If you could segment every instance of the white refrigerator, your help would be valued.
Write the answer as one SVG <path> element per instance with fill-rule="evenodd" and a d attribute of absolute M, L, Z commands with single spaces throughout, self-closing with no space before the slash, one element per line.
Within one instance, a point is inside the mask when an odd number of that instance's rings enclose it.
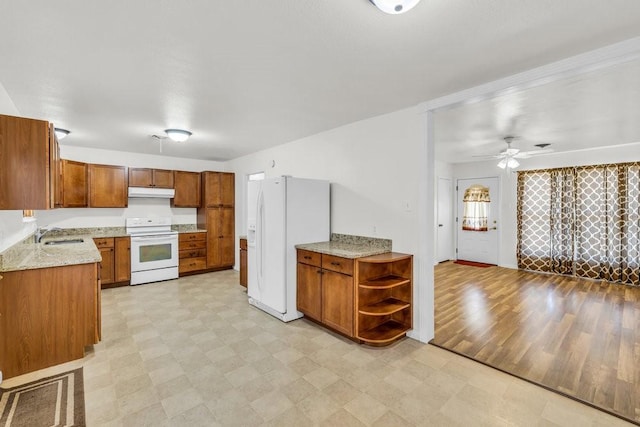
<path fill-rule="evenodd" d="M 295 245 L 330 240 L 330 185 L 328 181 L 305 179 L 282 176 L 258 181 L 248 181 L 248 216 L 247 220 L 248 270 L 248 297 L 249 303 L 285 322 L 291 321 L 303 316 L 296 308 L 296 252 Z"/>

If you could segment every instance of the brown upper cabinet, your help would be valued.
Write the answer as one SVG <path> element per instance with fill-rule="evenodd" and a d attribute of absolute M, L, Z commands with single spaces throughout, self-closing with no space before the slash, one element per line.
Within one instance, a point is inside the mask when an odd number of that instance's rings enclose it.
<path fill-rule="evenodd" d="M 172 170 L 167 170 L 143 168 L 129 168 L 129 186 L 136 187 L 174 188 L 174 174 Z"/>
<path fill-rule="evenodd" d="M 53 126 L 46 121 L 10 116 L 0 115 L 0 210 L 47 209 L 54 208 L 56 172 L 57 140 L 53 131 Z"/>
<path fill-rule="evenodd" d="M 67 208 L 76 207 L 88 207 L 88 164 L 69 160 L 60 160 L 59 165 L 58 190 L 59 197 L 56 203 L 56 207 L 63 207 Z"/>
<path fill-rule="evenodd" d="M 203 194 L 203 207 L 233 207 L 235 198 L 235 175 L 232 173 L 206 171 L 202 173 L 202 180 L 203 186 L 202 190 Z"/>
<path fill-rule="evenodd" d="M 172 206 L 177 207 L 189 207 L 198 208 L 201 204 L 201 182 L 200 173 L 198 172 L 174 171 L 174 181 L 175 195 L 172 201 Z"/>
<path fill-rule="evenodd" d="M 89 199 L 89 207 L 127 207 L 128 197 L 128 191 L 127 168 L 123 166 L 89 164 L 89 180 L 90 184 Z"/>

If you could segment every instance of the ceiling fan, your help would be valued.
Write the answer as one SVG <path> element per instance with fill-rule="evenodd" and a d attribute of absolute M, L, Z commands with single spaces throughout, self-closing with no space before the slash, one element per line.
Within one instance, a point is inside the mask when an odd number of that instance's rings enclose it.
<path fill-rule="evenodd" d="M 503 169 L 507 168 L 512 169 L 518 167 L 520 164 L 517 159 L 528 158 L 537 155 L 549 153 L 554 151 L 552 148 L 546 148 L 552 144 L 544 143 L 536 144 L 535 146 L 540 148 L 539 150 L 529 151 L 521 151 L 520 149 L 511 147 L 512 141 L 517 138 L 513 136 L 505 136 L 504 140 L 508 147 L 496 155 L 482 156 L 474 156 L 476 157 L 493 158 L 500 159 L 497 166 Z"/>

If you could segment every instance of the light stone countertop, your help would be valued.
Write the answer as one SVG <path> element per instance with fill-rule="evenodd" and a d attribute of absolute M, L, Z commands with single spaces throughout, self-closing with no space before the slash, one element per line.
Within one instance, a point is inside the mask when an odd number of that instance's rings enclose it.
<path fill-rule="evenodd" d="M 92 236 L 86 235 L 72 235 L 64 237 L 47 237 L 43 239 L 42 243 L 32 243 L 24 242 L 15 245 L 3 253 L 0 266 L 0 272 L 4 272 L 53 267 L 101 262 L 101 256 L 99 251 L 93 241 Z M 45 242 L 52 240 L 73 239 L 82 238 L 84 242 L 58 245 L 46 245 Z"/>
<path fill-rule="evenodd" d="M 359 236 L 355 236 L 338 234 L 332 234 L 330 241 L 301 244 L 295 245 L 296 249 L 301 249 L 319 253 L 352 259 L 392 252 L 392 244 L 391 240 Z"/>
<path fill-rule="evenodd" d="M 93 238 L 105 238 L 124 237 L 128 236 L 125 227 L 97 227 L 93 228 L 82 228 L 53 230 L 44 235 L 41 244 L 32 243 L 33 237 L 28 238 L 4 251 L 0 256 L 0 272 L 4 272 L 53 267 L 78 264 L 101 262 L 101 256 L 93 241 Z M 206 232 L 206 230 L 198 229 L 195 224 L 177 224 L 172 226 L 173 230 L 180 233 L 193 232 Z M 57 245 L 44 245 L 49 240 L 65 240 L 82 238 L 85 242 Z"/>

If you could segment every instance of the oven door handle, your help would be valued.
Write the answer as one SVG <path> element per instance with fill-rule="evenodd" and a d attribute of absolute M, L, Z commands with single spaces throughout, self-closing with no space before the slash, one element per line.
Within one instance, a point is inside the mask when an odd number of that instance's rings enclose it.
<path fill-rule="evenodd" d="M 131 241 L 134 242 L 154 241 L 161 240 L 173 241 L 177 240 L 177 236 L 172 236 L 160 235 L 158 236 L 141 236 L 131 237 Z"/>

